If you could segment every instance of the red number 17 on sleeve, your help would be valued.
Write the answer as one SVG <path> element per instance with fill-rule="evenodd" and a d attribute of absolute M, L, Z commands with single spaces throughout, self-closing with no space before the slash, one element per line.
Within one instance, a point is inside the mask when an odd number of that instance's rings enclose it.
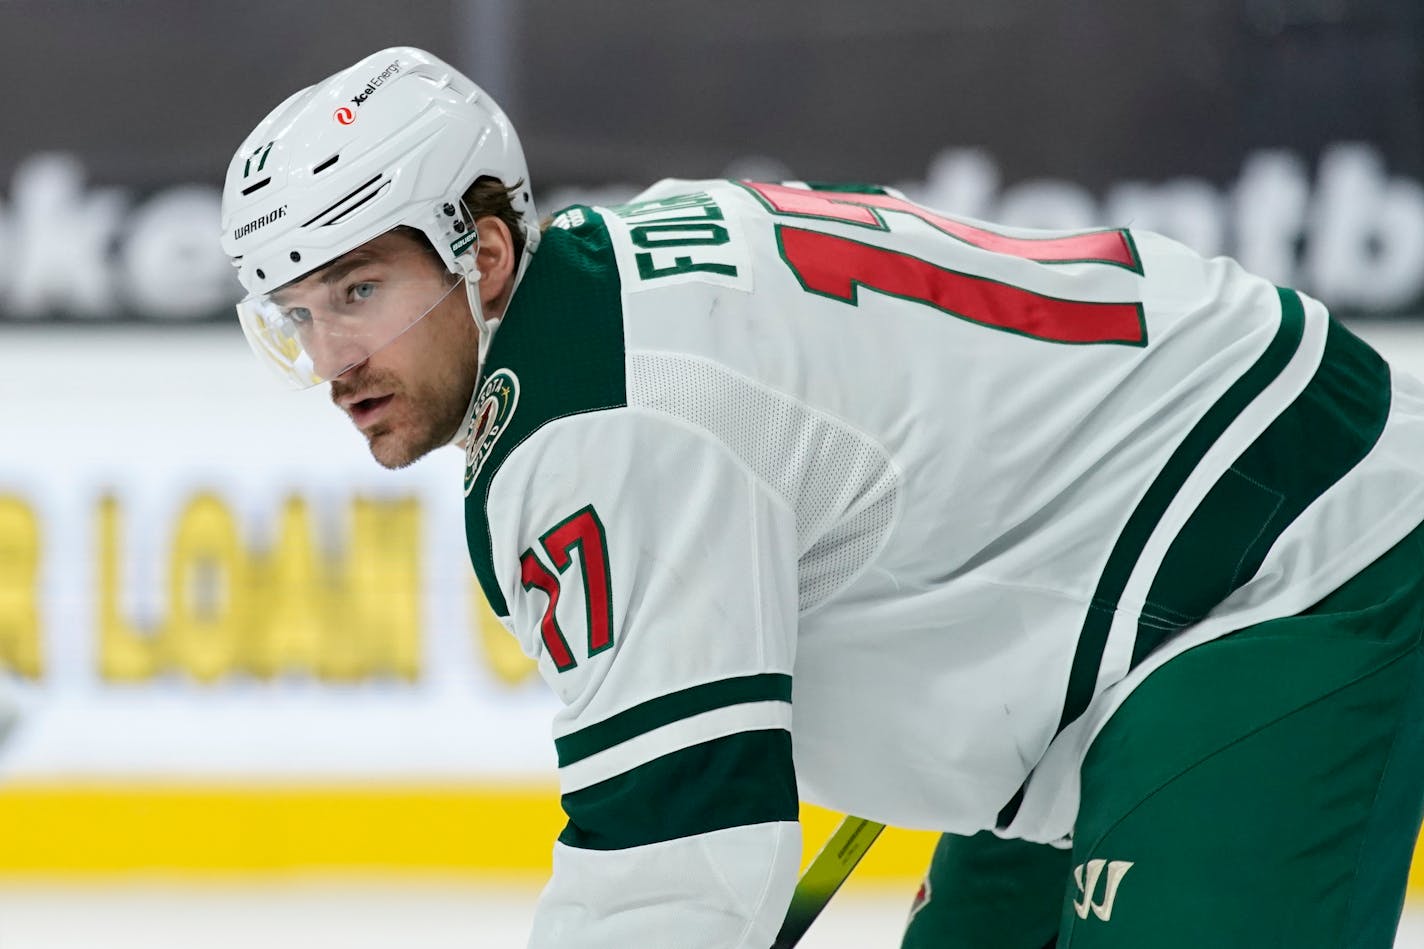
<path fill-rule="evenodd" d="M 561 591 L 560 577 L 572 563 L 572 552 L 578 550 L 584 591 L 588 639 L 587 655 L 592 656 L 612 647 L 612 589 L 606 538 L 603 526 L 594 508 L 588 505 L 558 523 L 541 537 L 540 544 L 559 574 L 552 573 L 530 547 L 521 556 L 521 582 L 525 590 L 539 589 L 549 597 L 540 624 L 541 635 L 545 648 L 558 671 L 563 672 L 576 667 L 577 663 L 557 619 L 556 611 Z"/>

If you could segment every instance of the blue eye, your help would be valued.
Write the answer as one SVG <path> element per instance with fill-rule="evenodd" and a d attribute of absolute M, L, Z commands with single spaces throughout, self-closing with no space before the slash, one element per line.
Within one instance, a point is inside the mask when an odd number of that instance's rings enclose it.
<path fill-rule="evenodd" d="M 288 321 L 294 324 L 303 325 L 311 321 L 311 313 L 309 309 L 305 307 L 294 307 L 283 311 L 283 317 Z"/>
<path fill-rule="evenodd" d="M 348 292 L 350 297 L 354 301 L 358 301 L 370 299 L 374 295 L 376 288 L 376 283 L 367 281 L 369 282 L 362 282 L 352 285 Z"/>

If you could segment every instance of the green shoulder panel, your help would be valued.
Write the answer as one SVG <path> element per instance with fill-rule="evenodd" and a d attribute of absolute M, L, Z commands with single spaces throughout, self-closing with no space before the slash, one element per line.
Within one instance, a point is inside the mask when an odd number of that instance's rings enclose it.
<path fill-rule="evenodd" d="M 809 181 L 804 183 L 811 191 L 889 196 L 890 194 L 883 185 L 855 182 L 813 182 Z"/>
<path fill-rule="evenodd" d="M 482 372 L 466 450 L 465 501 L 466 538 L 474 570 L 492 609 L 502 617 L 510 613 L 495 576 L 487 503 L 491 481 L 513 449 L 548 423 L 562 417 L 626 406 L 625 356 L 620 281 L 608 232 L 599 214 L 587 207 L 573 207 L 561 212 L 544 235 L 491 345 Z"/>

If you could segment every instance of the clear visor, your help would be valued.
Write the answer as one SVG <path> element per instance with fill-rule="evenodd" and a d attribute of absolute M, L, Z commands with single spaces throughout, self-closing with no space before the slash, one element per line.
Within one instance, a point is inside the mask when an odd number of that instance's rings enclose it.
<path fill-rule="evenodd" d="M 240 324 L 256 355 L 297 388 L 306 388 L 329 381 L 365 361 L 406 332 L 442 303 L 462 282 L 460 277 L 438 268 L 424 250 L 376 256 L 351 255 L 268 294 L 250 296 L 236 305 Z"/>

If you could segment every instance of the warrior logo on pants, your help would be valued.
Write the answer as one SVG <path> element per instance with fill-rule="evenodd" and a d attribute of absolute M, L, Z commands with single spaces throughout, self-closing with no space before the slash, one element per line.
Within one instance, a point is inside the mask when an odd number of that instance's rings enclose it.
<path fill-rule="evenodd" d="M 1074 876 L 1078 889 L 1082 894 L 1082 899 L 1074 901 L 1074 907 L 1080 919 L 1086 919 L 1090 911 L 1103 921 L 1109 921 L 1119 885 L 1123 877 L 1135 863 L 1124 861 L 1108 861 L 1096 859 L 1074 868 Z M 1099 879 L 1106 865 L 1107 873 L 1103 898 L 1100 903 L 1093 902 Z"/>

